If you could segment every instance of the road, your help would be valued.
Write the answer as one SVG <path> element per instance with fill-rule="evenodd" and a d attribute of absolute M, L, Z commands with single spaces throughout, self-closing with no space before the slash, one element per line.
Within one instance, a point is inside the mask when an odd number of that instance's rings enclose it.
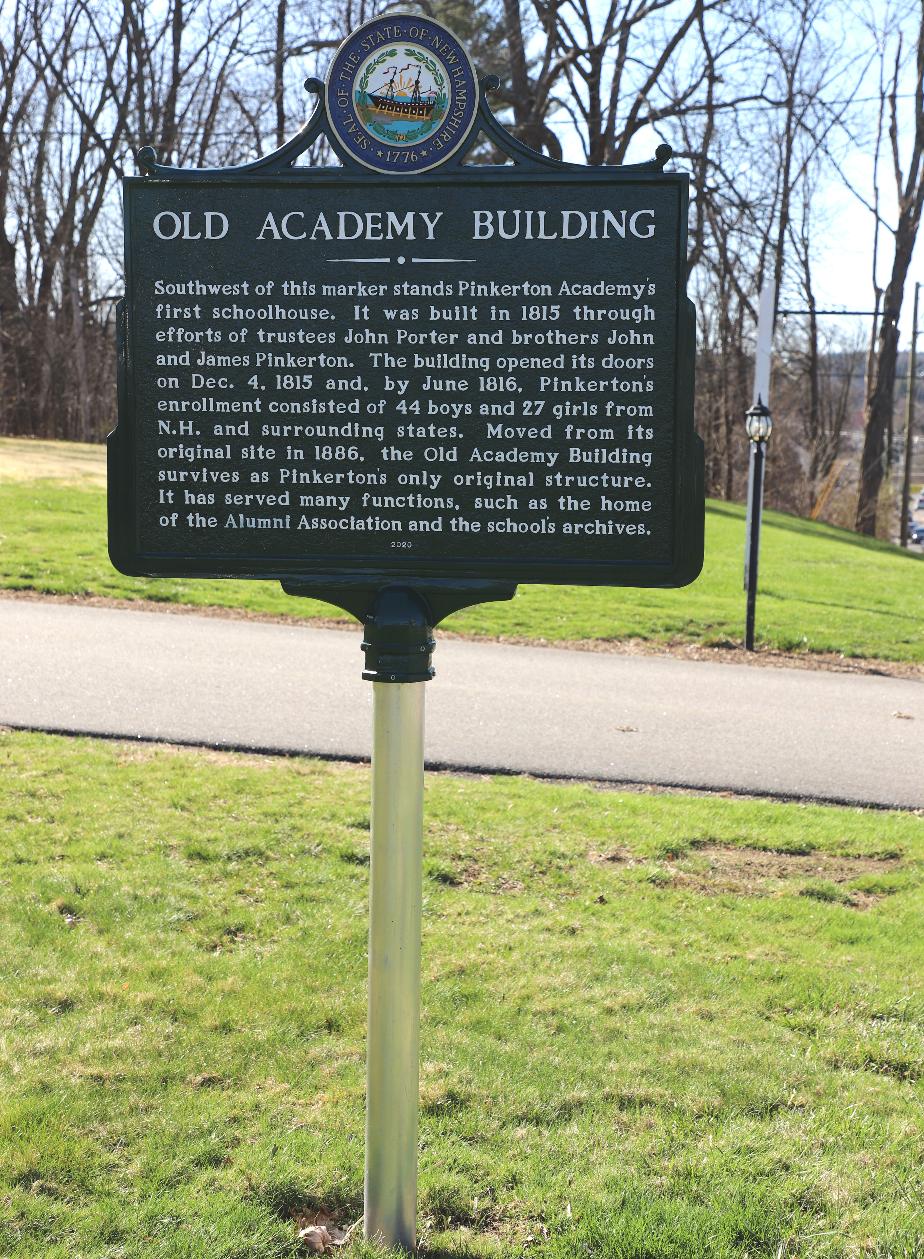
<path fill-rule="evenodd" d="M 916 680 L 542 648 L 443 639 L 436 651 L 437 679 L 427 686 L 427 759 L 430 766 L 583 778 L 889 806 L 924 807 L 924 683 Z M 369 757 L 372 687 L 361 680 L 360 633 L 205 616 L 101 608 L 32 600 L 0 599 L 0 725 L 350 758 Z"/>

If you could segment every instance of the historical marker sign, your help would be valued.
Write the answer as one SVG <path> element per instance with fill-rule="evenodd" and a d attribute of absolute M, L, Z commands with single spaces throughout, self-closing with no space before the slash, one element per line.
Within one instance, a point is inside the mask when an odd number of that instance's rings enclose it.
<path fill-rule="evenodd" d="M 461 605 L 511 596 L 517 581 L 669 586 L 693 581 L 703 562 L 703 448 L 693 430 L 693 310 L 685 296 L 686 176 L 662 171 L 669 149 L 646 166 L 592 169 L 553 162 L 520 145 L 492 118 L 464 48 L 447 29 L 417 16 L 390 13 L 353 32 L 335 55 L 316 115 L 300 135 L 266 159 L 232 170 L 184 171 L 157 166 L 150 149 L 140 155 L 146 177 L 125 180 L 126 294 L 120 321 L 120 419 L 109 445 L 110 555 L 127 574 L 266 577 L 347 607 L 365 622 L 365 677 L 376 683 L 371 824 L 369 1009 L 364 1227 L 367 1238 L 415 1250 L 424 683 L 431 677 L 432 626 Z M 323 136 L 342 160 L 339 167 L 299 168 L 296 160 Z M 465 166 L 465 156 L 480 134 L 509 160 L 502 166 Z"/>
<path fill-rule="evenodd" d="M 495 167 L 462 165 L 476 116 L 478 88 L 464 49 L 433 24 L 399 15 L 367 25 L 348 39 L 332 63 L 324 104 L 304 134 L 269 159 L 229 171 L 174 171 L 149 163 L 147 176 L 125 180 L 126 294 L 120 424 L 111 439 L 110 548 L 115 566 L 128 573 L 292 578 L 332 574 L 680 586 L 697 576 L 702 562 L 702 453 L 693 429 L 693 318 L 685 293 L 687 177 L 647 167 L 594 169 L 550 163 L 509 139 L 481 103 L 480 125 L 515 164 Z M 291 163 L 323 131 L 345 161 L 342 168 L 298 168 Z"/>

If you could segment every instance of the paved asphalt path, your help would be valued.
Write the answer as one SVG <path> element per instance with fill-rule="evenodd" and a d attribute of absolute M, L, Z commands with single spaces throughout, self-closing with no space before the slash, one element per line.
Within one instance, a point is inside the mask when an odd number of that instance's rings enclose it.
<path fill-rule="evenodd" d="M 428 685 L 426 760 L 434 767 L 493 770 L 924 808 L 924 682 L 869 676 L 443 640 L 436 651 L 437 679 Z M 372 687 L 361 680 L 360 627 L 351 632 L 211 617 L 99 608 L 0 598 L 0 725 L 354 758 L 369 756 Z"/>

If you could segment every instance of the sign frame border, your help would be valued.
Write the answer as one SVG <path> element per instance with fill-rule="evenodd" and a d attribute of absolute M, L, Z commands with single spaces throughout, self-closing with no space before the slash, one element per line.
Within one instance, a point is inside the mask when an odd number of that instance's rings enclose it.
<path fill-rule="evenodd" d="M 479 81 L 478 114 L 466 144 L 441 165 L 420 173 L 387 174 L 364 167 L 342 149 L 325 110 L 324 84 L 314 78 L 305 85 L 320 97 L 314 113 L 300 133 L 274 153 L 244 166 L 206 169 L 174 168 L 157 164 L 154 149 L 142 149 L 137 156 L 143 175 L 124 178 L 126 296 L 118 306 L 118 422 L 108 439 L 109 556 L 115 568 L 128 576 L 277 580 L 301 593 L 323 598 L 323 589 L 367 589 L 395 583 L 416 587 L 467 586 L 480 582 L 676 588 L 693 582 L 702 570 L 704 542 L 704 447 L 694 425 L 695 308 L 686 294 L 687 268 L 682 228 L 688 219 L 689 175 L 663 171 L 672 149 L 661 144 L 653 161 L 627 166 L 590 166 L 556 161 L 521 144 L 496 120 L 485 97 L 498 83 L 490 76 Z M 339 557 L 328 565 L 274 557 L 164 555 L 142 552 L 137 544 L 137 488 L 135 478 L 134 362 L 130 305 L 132 294 L 132 211 L 135 188 L 153 184 L 227 186 L 242 185 L 350 187 L 377 184 L 387 188 L 484 183 L 488 171 L 492 186 L 650 182 L 676 187 L 679 199 L 677 258 L 679 286 L 675 331 L 676 379 L 673 425 L 673 524 L 671 561 L 561 561 L 534 559 L 425 559 L 397 554 L 385 563 L 360 557 L 354 566 Z M 295 161 L 323 135 L 341 160 L 341 167 L 295 166 Z M 465 157 L 483 134 L 512 162 L 503 166 L 465 165 Z"/>

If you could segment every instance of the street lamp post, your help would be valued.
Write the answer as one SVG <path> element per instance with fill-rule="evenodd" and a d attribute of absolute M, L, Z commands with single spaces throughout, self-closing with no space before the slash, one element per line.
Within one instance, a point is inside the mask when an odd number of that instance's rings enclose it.
<path fill-rule="evenodd" d="M 915 283 L 912 332 L 908 369 L 908 387 L 904 445 L 904 457 L 900 517 L 900 545 L 907 549 L 909 539 L 908 516 L 909 518 L 911 470 L 914 439 L 913 435 L 917 378 L 916 365 L 920 283 Z"/>
<path fill-rule="evenodd" d="M 747 595 L 746 614 L 745 648 L 749 651 L 754 651 L 754 635 L 760 535 L 763 497 L 764 464 L 767 446 L 772 430 L 771 414 L 759 395 L 757 401 L 746 413 L 745 423 L 750 446 L 748 503 L 747 508 L 745 586 Z"/>

